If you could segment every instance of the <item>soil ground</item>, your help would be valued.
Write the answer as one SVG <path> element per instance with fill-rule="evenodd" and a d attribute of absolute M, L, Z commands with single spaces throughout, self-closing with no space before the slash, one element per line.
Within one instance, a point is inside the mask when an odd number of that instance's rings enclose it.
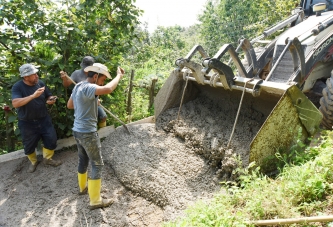
<path fill-rule="evenodd" d="M 109 208 L 99 209 L 91 211 L 87 208 L 89 201 L 88 195 L 78 195 L 77 178 L 77 154 L 76 147 L 55 153 L 54 158 L 62 160 L 63 164 L 58 167 L 51 167 L 40 164 L 34 173 L 27 173 L 29 162 L 26 157 L 2 163 L 0 167 L 0 226 L 111 226 L 159 226 L 166 221 L 173 220 L 181 215 L 184 209 L 198 199 L 210 199 L 215 192 L 219 191 L 220 187 L 214 171 L 210 166 L 207 161 L 186 147 L 184 143 L 176 137 L 163 131 L 156 131 L 154 123 L 130 126 L 131 135 L 127 134 L 123 128 L 119 128 L 102 142 L 102 149 L 105 167 L 103 171 L 102 184 L 102 195 L 107 198 L 112 198 L 116 201 Z"/>
<path fill-rule="evenodd" d="M 161 226 L 163 222 L 170 221 L 182 216 L 185 209 L 198 200 L 209 200 L 220 188 L 219 181 L 232 179 L 232 170 L 237 167 L 236 154 L 241 156 L 242 162 L 246 165 L 248 161 L 248 146 L 265 119 L 264 115 L 245 106 L 240 118 L 229 150 L 227 145 L 233 126 L 238 105 L 233 99 L 226 97 L 221 98 L 215 101 L 204 96 L 198 98 L 183 105 L 178 119 L 178 108 L 169 109 L 159 116 L 155 124 L 149 123 L 128 126 L 130 134 L 126 133 L 123 127 L 118 128 L 102 141 L 102 150 L 104 165 L 102 180 L 102 196 L 115 199 L 114 204 L 107 208 L 90 211 L 87 207 L 89 203 L 88 195 L 78 195 L 77 176 L 77 154 L 76 147 L 55 154 L 54 158 L 62 160 L 63 164 L 58 167 L 48 167 L 40 164 L 34 173 L 25 173 L 30 163 L 26 157 L 0 164 L 0 227 L 15 226 L 117 226 Z"/>

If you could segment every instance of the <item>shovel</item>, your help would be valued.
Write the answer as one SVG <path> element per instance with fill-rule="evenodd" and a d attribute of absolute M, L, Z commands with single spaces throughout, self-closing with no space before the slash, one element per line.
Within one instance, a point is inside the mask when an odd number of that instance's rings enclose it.
<path fill-rule="evenodd" d="M 122 121 L 111 112 L 103 106 L 104 105 L 99 104 L 104 110 L 119 122 L 122 124 L 128 133 L 129 135 L 130 133 L 130 132 L 125 123 Z M 75 85 L 76 85 L 76 82 L 71 79 L 67 74 L 66 72 L 62 71 L 60 71 L 61 76 L 62 75 L 65 75 L 67 78 L 68 79 Z"/>
<path fill-rule="evenodd" d="M 129 135 L 130 133 L 130 132 L 125 123 L 123 122 L 111 112 L 102 105 L 100 104 L 101 107 L 114 118 L 122 124 L 128 133 Z"/>

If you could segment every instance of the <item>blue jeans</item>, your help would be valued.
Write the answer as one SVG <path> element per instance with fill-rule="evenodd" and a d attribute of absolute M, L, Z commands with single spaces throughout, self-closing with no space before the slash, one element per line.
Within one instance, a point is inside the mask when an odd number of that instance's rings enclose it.
<path fill-rule="evenodd" d="M 101 106 L 98 106 L 98 120 L 106 119 L 107 116 L 104 110 Z"/>
<path fill-rule="evenodd" d="M 24 151 L 25 155 L 33 154 L 31 153 L 35 152 L 35 149 L 40 139 L 42 139 L 43 143 L 43 145 L 46 149 L 53 150 L 56 148 L 57 144 L 57 137 L 56 132 L 52 124 L 51 118 L 48 116 L 34 120 L 20 120 L 19 118 L 18 125 L 18 126 L 20 130 L 24 147 Z"/>
<path fill-rule="evenodd" d="M 87 171 L 88 165 L 90 160 L 90 162 L 92 167 L 92 171 L 90 175 L 90 179 L 100 179 L 101 177 L 101 172 L 103 168 L 103 164 L 104 165 L 101 153 L 101 145 L 99 137 L 97 132 L 84 133 L 73 131 L 73 134 L 75 139 L 77 143 L 78 153 L 78 172 L 82 174 L 86 173 Z"/>

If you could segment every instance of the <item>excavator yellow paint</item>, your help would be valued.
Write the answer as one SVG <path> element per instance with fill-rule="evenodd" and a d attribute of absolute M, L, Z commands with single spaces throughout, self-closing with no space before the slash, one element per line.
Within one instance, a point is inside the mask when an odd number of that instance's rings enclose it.
<path fill-rule="evenodd" d="M 253 140 L 250 146 L 250 162 L 254 161 L 260 166 L 271 156 L 272 156 L 280 149 L 288 149 L 299 139 L 303 141 L 308 137 L 314 134 L 317 130 L 322 119 L 322 115 L 318 109 L 314 105 L 296 86 L 291 86 L 284 94 L 278 102 Z M 299 129 L 301 133 L 300 139 L 299 137 Z"/>

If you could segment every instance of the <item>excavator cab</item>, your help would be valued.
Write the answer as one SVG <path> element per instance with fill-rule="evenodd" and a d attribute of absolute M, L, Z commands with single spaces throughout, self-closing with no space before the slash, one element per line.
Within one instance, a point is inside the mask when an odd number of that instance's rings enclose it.
<path fill-rule="evenodd" d="M 308 17 L 316 14 L 316 9 L 313 8 L 313 6 L 317 5 L 322 7 L 324 3 L 324 5 L 326 5 L 325 9 L 323 9 L 329 11 L 333 10 L 333 1 L 331 0 L 303 0 L 300 2 L 300 6 L 304 11 L 305 16 Z"/>

